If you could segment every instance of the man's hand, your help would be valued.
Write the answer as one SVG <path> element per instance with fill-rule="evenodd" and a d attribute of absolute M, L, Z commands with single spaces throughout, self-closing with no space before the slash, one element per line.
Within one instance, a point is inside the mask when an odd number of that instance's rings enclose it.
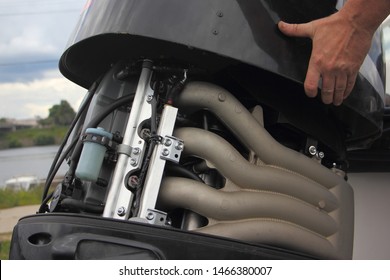
<path fill-rule="evenodd" d="M 281 21 L 278 25 L 281 32 L 288 36 L 301 37 L 307 37 L 312 39 L 313 45 L 304 86 L 305 91 L 308 97 L 315 97 L 319 88 L 322 83 L 321 96 L 323 103 L 328 104 L 340 105 L 344 99 L 348 97 L 354 86 L 358 72 L 370 47 L 373 33 L 359 27 L 340 11 L 328 17 L 302 24 L 289 24 Z"/>

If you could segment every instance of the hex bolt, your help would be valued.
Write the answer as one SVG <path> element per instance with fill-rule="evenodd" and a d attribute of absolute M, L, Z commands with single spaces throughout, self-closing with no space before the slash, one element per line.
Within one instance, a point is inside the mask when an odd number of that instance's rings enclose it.
<path fill-rule="evenodd" d="M 133 153 L 135 155 L 139 155 L 141 151 L 140 148 L 134 148 Z"/>
<path fill-rule="evenodd" d="M 137 163 L 136 159 L 132 158 L 130 160 L 130 166 L 131 164 L 134 168 L 137 164 Z"/>
<path fill-rule="evenodd" d="M 166 139 L 164 143 L 164 145 L 168 147 L 172 145 L 172 140 L 168 139 Z"/>
<path fill-rule="evenodd" d="M 185 145 L 181 142 L 177 142 L 175 146 L 175 149 L 180 151 L 183 150 L 184 146 Z"/>
<path fill-rule="evenodd" d="M 310 155 L 314 156 L 315 154 L 316 156 L 317 150 L 315 146 L 310 146 L 308 152 L 309 150 Z"/>
<path fill-rule="evenodd" d="M 164 148 L 162 152 L 163 157 L 164 156 L 168 156 L 170 152 L 169 151 L 167 148 Z"/>
<path fill-rule="evenodd" d="M 122 206 L 118 208 L 117 211 L 117 215 L 123 217 L 126 213 L 126 208 Z"/>
<path fill-rule="evenodd" d="M 146 98 L 147 102 L 151 102 L 153 98 L 153 95 L 147 95 L 147 100 Z"/>
<path fill-rule="evenodd" d="M 154 218 L 154 214 L 151 212 L 148 213 L 146 218 L 148 219 L 146 220 L 153 220 Z"/>

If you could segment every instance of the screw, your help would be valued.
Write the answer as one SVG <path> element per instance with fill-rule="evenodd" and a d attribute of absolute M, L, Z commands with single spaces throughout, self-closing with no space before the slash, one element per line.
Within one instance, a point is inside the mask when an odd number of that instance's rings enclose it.
<path fill-rule="evenodd" d="M 153 98 L 153 95 L 147 95 L 147 102 L 151 102 Z"/>
<path fill-rule="evenodd" d="M 316 147 L 314 146 L 310 146 L 308 152 L 309 150 L 309 152 L 312 156 L 316 155 L 317 151 Z"/>
<path fill-rule="evenodd" d="M 117 212 L 118 216 L 119 216 L 123 217 L 126 213 L 126 208 L 122 206 L 123 207 L 119 207 L 117 210 Z"/>
<path fill-rule="evenodd" d="M 218 33 L 218 30 L 213 30 L 213 32 L 211 32 L 215 35 L 218 35 L 219 31 Z"/>
<path fill-rule="evenodd" d="M 218 17 L 223 17 L 223 15 L 224 15 L 222 11 L 218 11 L 217 14 Z"/>
<path fill-rule="evenodd" d="M 319 152 L 318 155 L 319 159 L 323 159 L 325 155 L 324 152 Z"/>
<path fill-rule="evenodd" d="M 179 150 L 183 150 L 184 146 L 185 145 L 181 142 L 177 142 L 175 146 L 175 149 L 181 151 Z"/>
<path fill-rule="evenodd" d="M 149 220 L 153 220 L 154 218 L 154 214 L 151 212 L 148 213 L 146 218 Z"/>
<path fill-rule="evenodd" d="M 164 145 L 168 147 L 171 146 L 172 142 L 172 140 L 168 139 L 166 139 L 164 144 L 166 144 Z"/>
<path fill-rule="evenodd" d="M 135 155 L 139 155 L 141 151 L 140 148 L 134 148 L 133 153 Z"/>
<path fill-rule="evenodd" d="M 164 150 L 163 148 L 162 155 L 164 156 L 168 156 L 170 152 L 169 151 L 169 150 L 165 148 Z"/>
<path fill-rule="evenodd" d="M 130 160 L 130 166 L 131 164 L 134 168 L 137 164 L 137 163 L 136 159 L 132 158 Z"/>

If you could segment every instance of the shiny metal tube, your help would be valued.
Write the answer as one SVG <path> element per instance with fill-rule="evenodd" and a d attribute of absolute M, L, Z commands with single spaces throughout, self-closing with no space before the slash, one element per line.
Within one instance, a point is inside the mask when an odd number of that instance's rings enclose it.
<path fill-rule="evenodd" d="M 304 177 L 285 170 L 270 166 L 257 166 L 250 163 L 224 139 L 211 132 L 195 128 L 181 128 L 174 131 L 175 137 L 183 140 L 185 144 L 185 153 L 198 156 L 209 161 L 223 175 L 237 185 L 245 189 L 262 190 L 280 193 L 300 199 L 316 207 L 325 209 L 327 211 L 338 209 L 338 203 L 337 199 L 328 189 L 317 183 Z"/>
<path fill-rule="evenodd" d="M 245 107 L 230 93 L 226 90 L 216 85 L 204 82 L 193 82 L 187 84 L 177 101 L 177 107 L 182 108 L 196 108 L 209 110 L 213 113 L 236 135 L 238 139 L 250 149 L 254 151 L 267 165 L 274 165 L 295 172 L 313 180 L 328 188 L 331 188 L 338 184 L 342 184 L 340 177 L 330 172 L 324 172 L 322 166 L 318 164 L 313 164 L 306 156 L 288 148 L 275 141 L 271 135 L 262 127 Z"/>
<path fill-rule="evenodd" d="M 314 256 L 327 259 L 336 259 L 345 257 L 338 252 L 338 250 L 330 240 L 307 230 L 294 224 L 282 220 L 262 219 L 254 219 L 235 222 L 233 226 L 229 223 L 221 223 L 208 227 L 200 228 L 197 232 L 215 235 L 221 235 L 225 237 L 244 240 L 248 242 L 271 245 L 281 248 L 288 248 L 288 249 Z"/>
<path fill-rule="evenodd" d="M 259 191 L 242 190 L 233 192 L 226 192 L 211 188 L 203 183 L 189 179 L 170 177 L 163 180 L 162 187 L 163 191 L 160 194 L 160 199 L 165 203 L 164 208 L 173 208 L 178 207 L 191 210 L 201 215 L 213 219 L 209 221 L 209 225 L 227 221 L 234 221 L 256 219 L 270 219 L 287 221 L 298 226 L 323 236 L 327 237 L 337 232 L 338 227 L 336 222 L 326 212 L 318 210 L 313 206 L 300 200 L 278 193 Z"/>
<path fill-rule="evenodd" d="M 354 208 L 352 188 L 345 180 L 320 164 L 305 156 L 278 143 L 237 99 L 223 88 L 204 82 L 191 82 L 184 88 L 175 105 L 181 110 L 207 110 L 215 114 L 248 149 L 254 152 L 263 164 L 259 165 L 251 164 L 226 141 L 213 133 L 193 128 L 179 128 L 173 134 L 184 141 L 186 154 L 202 158 L 213 165 L 227 180 L 227 185 L 236 185 L 233 189 L 212 190 L 204 184 L 176 178 L 166 178 L 159 195 L 161 205 L 171 208 L 178 207 L 189 209 L 205 216 L 209 219 L 209 225 L 195 230 L 202 232 L 254 242 L 279 245 L 286 244 L 288 248 L 299 247 L 302 251 L 329 258 L 351 258 L 352 254 L 354 219 Z"/>

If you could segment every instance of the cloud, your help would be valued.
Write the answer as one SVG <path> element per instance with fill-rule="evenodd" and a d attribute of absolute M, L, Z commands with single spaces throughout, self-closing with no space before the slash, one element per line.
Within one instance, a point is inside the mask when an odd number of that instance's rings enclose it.
<path fill-rule="evenodd" d="M 0 57 L 1 61 L 8 62 L 15 62 L 22 61 L 28 58 L 33 58 L 54 57 L 58 56 L 58 47 L 52 42 L 45 37 L 44 30 L 36 26 L 30 26 L 32 27 L 27 27 L 22 30 L 21 33 L 9 38 L 7 41 L 0 42 Z"/>
<path fill-rule="evenodd" d="M 60 1 L 37 0 L 28 2 L 10 1 L 0 0 L 0 38 L 0 83 L 5 82 L 26 82 L 31 81 L 37 78 L 42 78 L 43 73 L 51 69 L 56 69 L 58 64 L 59 59 L 66 46 L 67 41 L 77 22 L 85 1 L 74 0 Z"/>
<path fill-rule="evenodd" d="M 67 100 L 76 111 L 86 91 L 62 77 L 58 70 L 58 61 L 65 47 L 69 37 L 77 21 L 85 1 L 75 0 L 50 0 L 18 1 L 0 0 L 0 117 L 17 118 L 32 118 L 38 116 L 47 117 L 49 108 L 63 100 Z"/>
<path fill-rule="evenodd" d="M 44 118 L 48 116 L 48 111 L 54 104 L 59 104 L 61 100 L 67 100 L 76 112 L 86 92 L 86 89 L 82 88 L 59 75 L 58 72 L 45 72 L 46 78 L 40 79 L 25 83 L 19 82 L 4 83 L 0 84 L 0 117 L 14 118 L 18 119 L 33 118 L 38 116 Z"/>

